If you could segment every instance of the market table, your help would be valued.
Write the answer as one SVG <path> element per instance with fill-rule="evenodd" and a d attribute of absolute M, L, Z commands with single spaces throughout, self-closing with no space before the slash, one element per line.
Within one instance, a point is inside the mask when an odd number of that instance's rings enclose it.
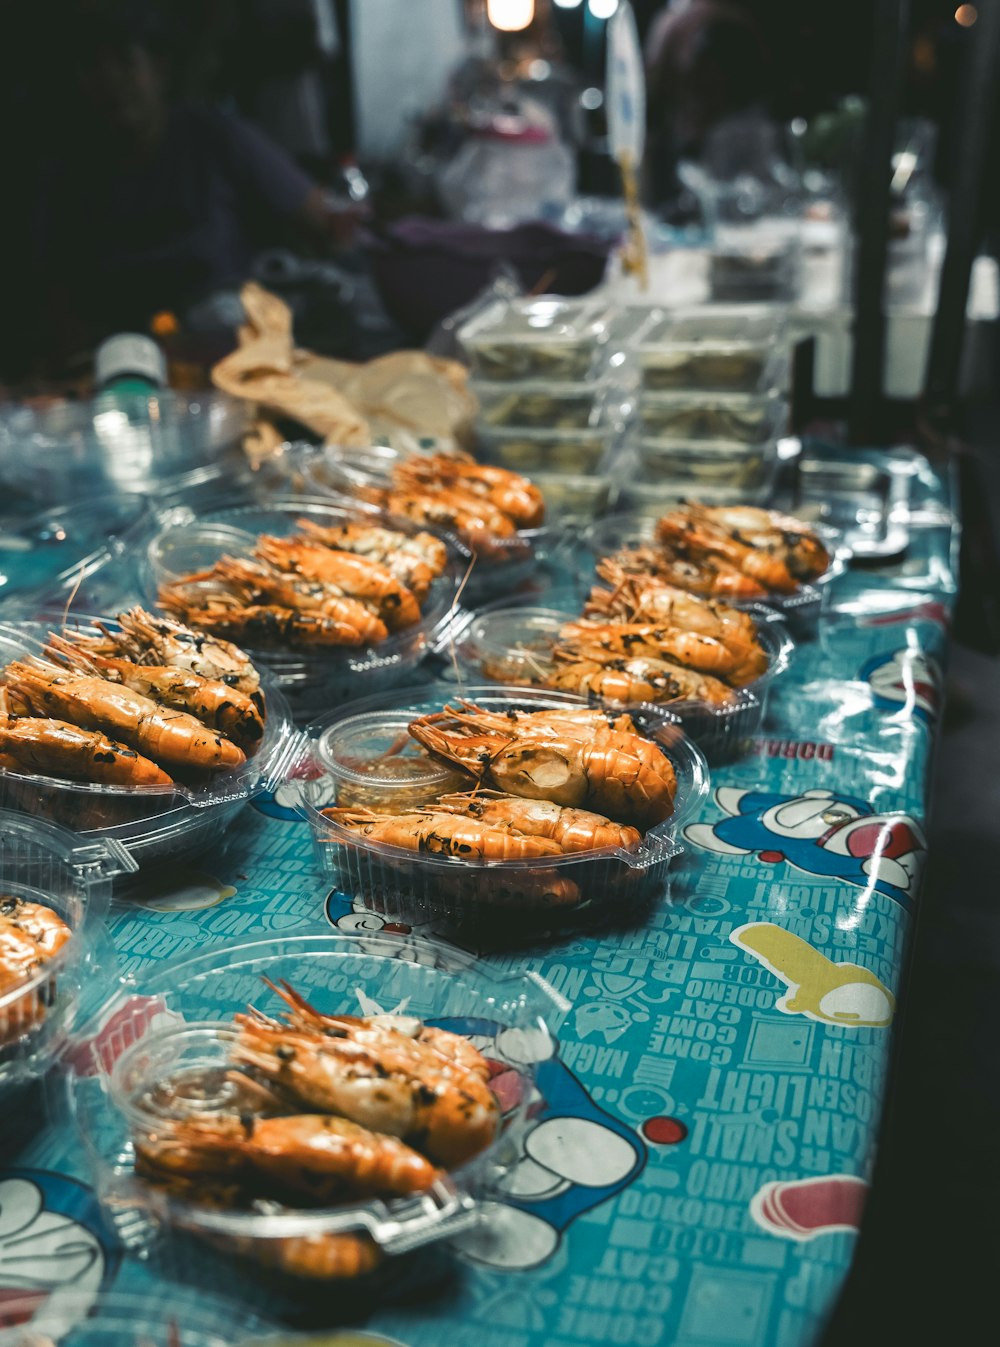
<path fill-rule="evenodd" d="M 80 1140 L 59 1109 L 59 1080 L 49 1082 L 51 1118 L 0 1170 L 0 1298 L 14 1289 L 130 1290 L 170 1297 L 166 1278 L 236 1298 L 242 1307 L 296 1326 L 354 1322 L 413 1347 L 452 1343 L 491 1347 L 576 1347 L 583 1343 L 787 1346 L 815 1342 L 847 1273 L 871 1175 L 891 1038 L 925 851 L 922 829 L 954 582 L 955 527 L 947 481 L 923 461 L 911 497 L 909 547 L 898 562 L 850 570 L 836 581 L 817 638 L 799 644 L 791 669 L 774 688 L 763 733 L 747 758 L 712 770 L 712 795 L 687 834 L 670 895 L 640 928 L 578 934 L 485 959 L 502 968 L 535 970 L 561 998 L 551 1020 L 559 1048 L 537 1067 L 538 1098 L 520 1162 L 489 1206 L 486 1220 L 435 1262 L 402 1265 L 372 1305 L 337 1287 L 312 1300 L 281 1299 L 254 1277 L 211 1255 L 130 1257 L 95 1201 Z M 309 832 L 281 790 L 245 809 L 223 848 L 186 864 L 158 869 L 112 911 L 108 929 L 122 976 L 211 945 L 298 931 L 381 930 L 385 922 L 316 879 Z M 405 959 L 431 928 L 386 927 Z M 491 1055 L 516 1061 L 532 1054 L 530 1039 L 494 1043 Z M 121 1027 L 114 1022 L 101 1030 L 106 1045 Z"/>

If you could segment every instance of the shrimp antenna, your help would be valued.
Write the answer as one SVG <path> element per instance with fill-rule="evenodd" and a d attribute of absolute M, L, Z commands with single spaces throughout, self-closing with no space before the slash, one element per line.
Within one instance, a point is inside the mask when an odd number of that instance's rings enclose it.
<path fill-rule="evenodd" d="M 69 595 L 62 615 L 61 626 L 65 628 L 67 624 L 70 611 L 84 579 L 86 574 L 86 563 L 82 561 L 79 565 L 79 573 Z"/>
<path fill-rule="evenodd" d="M 462 593 L 468 581 L 476 561 L 476 553 L 473 551 L 464 574 L 459 584 L 449 609 L 449 616 L 453 615 L 459 605 Z M 462 682 L 462 678 L 458 663 L 454 633 L 454 625 L 449 623 L 449 653 L 456 682 L 460 686 Z"/>

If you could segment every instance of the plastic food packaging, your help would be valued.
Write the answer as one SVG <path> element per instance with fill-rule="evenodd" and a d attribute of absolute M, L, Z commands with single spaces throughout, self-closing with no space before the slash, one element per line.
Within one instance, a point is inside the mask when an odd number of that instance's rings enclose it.
<path fill-rule="evenodd" d="M 5 612 L 44 604 L 47 595 L 62 593 L 86 594 L 96 573 L 110 562 L 136 547 L 146 531 L 153 527 L 154 514 L 148 497 L 133 493 L 122 493 L 46 510 L 27 518 L 10 516 L 0 519 L 0 602 L 6 604 Z"/>
<path fill-rule="evenodd" d="M 126 1293 L 116 1290 L 95 1295 L 59 1288 L 56 1294 L 24 1292 L 24 1300 L 18 1300 L 16 1291 L 5 1295 L 0 1340 L 0 1347 L 41 1347 L 42 1343 L 58 1341 L 62 1347 L 252 1347 L 264 1347 L 265 1342 L 277 1347 L 276 1326 L 239 1304 L 210 1297 L 171 1282 L 157 1286 L 150 1282 L 141 1293 Z M 290 1344 L 294 1335 L 285 1332 L 283 1342 Z"/>
<path fill-rule="evenodd" d="M 851 553 L 839 534 L 828 527 L 814 524 L 810 527 L 824 543 L 831 556 L 830 564 L 824 573 L 809 583 L 803 584 L 792 594 L 771 594 L 751 602 L 726 600 L 738 608 L 765 606 L 783 618 L 792 637 L 797 641 L 816 637 L 822 613 L 830 601 L 831 583 L 845 572 Z M 633 507 L 597 520 L 580 534 L 580 542 L 596 559 L 611 556 L 620 551 L 649 546 L 656 543 L 656 526 L 659 516 L 683 498 L 665 493 L 661 500 L 649 499 L 647 508 L 635 508 L 634 487 L 629 486 L 628 495 L 620 497 L 620 504 L 626 501 Z M 582 571 L 577 578 L 585 594 L 597 580 L 595 572 Z"/>
<path fill-rule="evenodd" d="M 497 381 L 541 379 L 556 381 L 585 381 L 595 374 L 603 356 L 608 335 L 609 313 L 605 306 L 587 300 L 575 301 L 547 297 L 508 303 L 500 302 L 478 313 L 458 330 L 457 337 L 469 360 L 475 378 Z"/>
<path fill-rule="evenodd" d="M 163 481 L 197 480 L 198 476 L 229 454 L 234 465 L 240 462 L 239 444 L 246 425 L 245 411 L 237 401 L 212 390 L 189 395 L 166 390 L 147 394 L 102 394 L 90 401 L 63 401 L 40 409 L 16 404 L 0 409 L 0 468 L 6 483 L 26 495 L 49 504 L 114 493 L 156 494 Z"/>
<path fill-rule="evenodd" d="M 562 529 L 557 521 L 534 529 L 521 529 L 509 538 L 495 539 L 489 555 L 482 553 L 473 556 L 464 542 L 453 533 L 438 528 L 429 530 L 443 536 L 455 550 L 462 573 L 460 578 L 461 592 L 465 600 L 472 603 L 488 600 L 500 592 L 510 592 L 532 577 L 547 558 L 564 544 Z M 330 447 L 302 457 L 300 468 L 305 489 L 317 496 L 333 497 L 342 507 L 377 515 L 377 507 L 363 501 L 364 492 L 374 487 L 384 488 L 389 484 L 392 470 L 404 455 L 384 445 L 358 451 Z M 410 525 L 415 532 L 422 526 Z"/>
<path fill-rule="evenodd" d="M 13 1146 L 24 1128 L 37 1130 L 41 1114 L 34 1091 L 77 1023 L 82 1008 L 85 985 L 107 978 L 109 969 L 96 969 L 93 956 L 101 921 L 108 904 L 113 878 L 134 869 L 134 862 L 115 840 L 79 837 L 59 826 L 6 809 L 0 809 L 0 894 L 43 905 L 53 911 L 73 933 L 57 952 L 23 979 L 8 986 L 0 983 L 0 1140 Z"/>
<path fill-rule="evenodd" d="M 719 306 L 654 314 L 634 344 L 642 387 L 646 392 L 671 391 L 729 392 L 758 395 L 783 384 L 788 358 L 788 341 L 781 309 L 746 305 L 726 309 Z"/>
<path fill-rule="evenodd" d="M 561 472 L 588 475 L 598 473 L 608 460 L 617 438 L 617 431 L 609 424 L 576 430 L 490 427 L 480 425 L 477 435 L 477 446 L 484 461 L 518 472 L 529 474 L 534 481 L 536 471 Z"/>
<path fill-rule="evenodd" d="M 709 258 L 709 283 L 711 300 L 722 303 L 763 302 L 793 303 L 797 298 L 801 281 L 802 246 L 793 220 L 773 222 L 762 219 L 751 224 L 718 226 Z"/>
<path fill-rule="evenodd" d="M 20 809 L 72 829 L 94 844 L 103 839 L 123 848 L 137 865 L 144 865 L 167 856 L 174 861 L 218 842 L 237 812 L 258 794 L 277 788 L 299 748 L 287 703 L 266 673 L 261 683 L 268 707 L 264 735 L 254 755 L 238 768 L 213 775 L 201 784 L 104 785 L 0 768 L 0 806 Z M 0 624 L 0 667 L 27 654 L 41 655 L 51 627 L 41 624 Z M 98 634 L 92 620 L 73 618 L 69 629 Z"/>
<path fill-rule="evenodd" d="M 341 807 L 364 808 L 389 814 L 422 807 L 447 792 L 464 790 L 468 778 L 430 757 L 408 734 L 409 715 L 394 711 L 374 711 L 337 719 L 317 736 L 314 746 L 315 759 L 328 781 L 333 797 L 329 802 Z"/>
<path fill-rule="evenodd" d="M 755 445 L 774 439 L 783 432 L 787 414 L 787 403 L 774 392 L 761 396 L 739 394 L 672 392 L 668 393 L 644 393 L 639 400 L 639 422 L 642 434 L 648 437 L 687 441 L 723 441 Z"/>
<path fill-rule="evenodd" d="M 446 537 L 450 557 L 445 572 L 435 579 L 421 607 L 421 620 L 376 644 L 354 647 L 256 649 L 242 641 L 257 668 L 268 671 L 287 699 L 296 720 L 301 722 L 351 697 L 411 680 L 434 632 L 448 614 L 467 563 L 457 542 Z M 249 557 L 260 533 L 284 537 L 295 532 L 299 518 L 329 527 L 352 522 L 371 523 L 411 535 L 423 531 L 417 525 L 362 508 L 341 496 L 337 502 L 307 497 L 279 497 L 267 503 L 203 510 L 187 523 L 171 523 L 156 534 L 146 549 L 143 580 L 148 603 L 154 605 L 162 584 L 211 566 L 221 556 Z"/>
<path fill-rule="evenodd" d="M 651 487 L 665 485 L 695 495 L 704 488 L 715 495 L 728 492 L 729 498 L 744 498 L 745 494 L 759 492 L 770 485 L 776 463 L 776 440 L 756 444 L 703 440 L 688 441 L 644 437 L 639 440 L 636 450 L 642 484 Z"/>
<path fill-rule="evenodd" d="M 478 1205 L 518 1157 L 531 1103 L 535 1063 L 553 1053 L 547 1024 L 561 1004 L 540 977 L 499 972 L 459 951 L 430 942 L 369 933 L 273 936 L 168 962 L 126 981 L 118 997 L 88 1029 L 72 1059 L 76 1072 L 70 1088 L 71 1107 L 89 1154 L 95 1187 L 109 1217 L 130 1248 L 144 1257 L 155 1251 L 162 1267 L 181 1263 L 193 1243 L 202 1271 L 214 1269 L 237 1299 L 261 1280 L 303 1293 L 353 1280 L 376 1282 L 382 1296 L 399 1287 L 395 1258 L 471 1229 L 478 1221 Z M 135 1172 L 134 1142 L 166 1118 L 233 1111 L 237 1092 L 224 1066 L 235 1031 L 233 1016 L 252 1005 L 272 1017 L 286 1008 L 263 978 L 278 985 L 285 981 L 322 1013 L 355 1015 L 397 1011 L 472 1038 L 487 1059 L 498 1059 L 493 1090 L 502 1109 L 498 1133 L 488 1147 L 413 1197 L 386 1199 L 356 1198 L 321 1207 L 204 1205 L 155 1188 Z M 130 1045 L 116 1055 L 102 1027 L 131 1010 Z M 505 1055 L 505 1041 L 522 1051 Z"/>
<path fill-rule="evenodd" d="M 736 490 L 729 486 L 713 486 L 680 478 L 647 482 L 636 480 L 623 481 L 614 500 L 613 509 L 615 513 L 623 512 L 655 521 L 668 510 L 693 499 L 713 505 L 731 504 L 737 501 L 741 504 L 756 505 L 766 504 L 772 489 L 773 473 L 767 473 L 760 485 Z"/>
<path fill-rule="evenodd" d="M 476 682 L 483 680 L 518 686 L 542 686 L 554 666 L 550 652 L 559 641 L 560 628 L 579 616 L 579 599 L 576 595 L 552 593 L 549 597 L 561 606 L 543 608 L 502 601 L 467 617 L 464 629 L 456 632 L 449 643 L 458 680 Z M 789 667 L 794 647 L 781 618 L 760 604 L 752 609 L 757 638 L 769 661 L 765 672 L 751 683 L 735 691 L 732 702 L 721 706 L 693 700 L 654 703 L 656 709 L 673 718 L 702 750 L 710 764 L 727 761 L 747 751 L 761 728 L 769 692 L 775 680 Z"/>
<path fill-rule="evenodd" d="M 533 474 L 532 480 L 541 491 L 545 501 L 547 514 L 553 523 L 577 521 L 590 521 L 602 515 L 609 506 L 613 489 L 613 478 L 609 475 L 585 475 L 539 472 Z"/>
<path fill-rule="evenodd" d="M 601 386 L 590 383 L 557 382 L 536 379 L 512 382 L 471 380 L 470 389 L 479 402 L 478 422 L 480 427 L 499 427 L 559 431 L 579 430 L 598 424 L 604 411 L 605 391 Z"/>
<path fill-rule="evenodd" d="M 636 852 L 615 848 L 528 860 L 474 861 L 410 850 L 368 840 L 333 821 L 321 811 L 334 803 L 335 790 L 319 761 L 315 746 L 337 726 L 336 715 L 309 727 L 315 775 L 299 782 L 300 808 L 312 827 L 317 865 L 322 876 L 390 920 L 434 920 L 443 929 L 474 931 L 486 938 L 508 939 L 540 928 L 613 921 L 627 917 L 667 892 L 672 859 L 681 851 L 681 830 L 708 791 L 708 774 L 704 756 L 665 711 L 645 705 L 634 714 L 642 733 L 656 742 L 675 767 L 677 783 L 674 812 L 668 820 L 649 828 Z M 453 703 L 457 695 L 491 712 L 588 707 L 588 699 L 537 689 L 500 690 L 496 685 L 438 686 L 404 690 L 392 697 L 367 699 L 350 709 L 355 715 L 388 710 L 408 721 Z M 465 790 L 474 789 L 474 780 L 465 774 Z"/>

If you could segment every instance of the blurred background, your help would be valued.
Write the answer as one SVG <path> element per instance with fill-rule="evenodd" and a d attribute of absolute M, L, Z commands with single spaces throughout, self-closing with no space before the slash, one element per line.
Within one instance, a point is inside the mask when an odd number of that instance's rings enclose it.
<path fill-rule="evenodd" d="M 174 382 L 206 383 L 205 371 L 236 342 L 239 284 L 252 275 L 293 304 L 298 341 L 319 353 L 356 359 L 426 341 L 441 318 L 470 301 L 503 267 L 522 288 L 581 294 L 602 280 L 623 225 L 618 171 L 608 152 L 602 95 L 607 27 L 618 0 L 175 0 L 5 0 L 0 55 L 0 134 L 8 182 L 0 228 L 0 380 L 9 394 L 87 385 L 99 341 L 119 330 L 153 333 L 167 349 Z M 655 251 L 695 243 L 734 218 L 811 218 L 820 237 L 850 237 L 872 55 L 874 8 L 867 0 L 815 6 L 777 0 L 635 0 L 648 82 L 647 156 L 641 189 Z M 953 114 L 964 51 L 977 37 L 975 5 L 913 0 L 894 167 L 891 241 L 918 282 L 946 204 L 955 147 L 964 133 Z M 995 251 L 998 199 L 992 173 L 985 212 L 985 249 Z M 849 264 L 835 283 L 838 301 L 849 285 Z"/>

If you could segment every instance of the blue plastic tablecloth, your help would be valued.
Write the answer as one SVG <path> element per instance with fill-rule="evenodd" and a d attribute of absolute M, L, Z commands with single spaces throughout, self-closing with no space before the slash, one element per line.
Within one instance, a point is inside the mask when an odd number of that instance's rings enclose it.
<path fill-rule="evenodd" d="M 765 729 L 749 757 L 713 771 L 713 792 L 687 838 L 669 897 L 638 931 L 575 935 L 496 962 L 537 970 L 566 1000 L 556 1018 L 557 1056 L 538 1065 L 539 1098 L 523 1158 L 479 1233 L 462 1237 L 447 1278 L 365 1313 L 365 1327 L 413 1347 L 579 1347 L 583 1344 L 782 1347 L 815 1342 L 850 1265 L 873 1163 L 893 1023 L 925 852 L 922 829 L 955 577 L 947 485 L 928 468 L 922 474 L 911 542 L 902 562 L 850 571 L 837 582 L 817 639 L 798 646 L 792 668 L 773 690 Z M 317 880 L 308 830 L 278 794 L 245 810 L 222 852 L 146 876 L 143 894 L 115 907 L 109 925 L 122 974 L 184 952 L 271 932 L 383 924 Z M 163 1269 L 122 1254 L 94 1202 L 78 1137 L 58 1116 L 0 1170 L 0 1295 L 18 1286 L 153 1289 Z M 293 1323 L 296 1310 L 247 1280 L 209 1286 Z M 172 1274 L 199 1286 L 208 1274 L 196 1260 Z M 326 1302 L 331 1323 L 344 1313 L 336 1288 Z M 411 937 L 434 931 L 398 931 L 401 952 Z"/>

